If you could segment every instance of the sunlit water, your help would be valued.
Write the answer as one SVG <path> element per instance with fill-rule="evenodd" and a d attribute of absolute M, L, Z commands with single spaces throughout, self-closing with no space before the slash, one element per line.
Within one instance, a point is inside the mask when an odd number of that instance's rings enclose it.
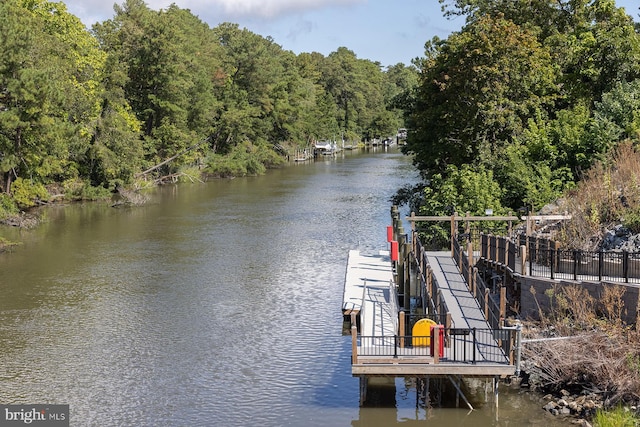
<path fill-rule="evenodd" d="M 47 222 L 34 231 L 0 230 L 0 234 L 25 241 L 17 250 L 0 256 L 0 403 L 49 403 L 70 404 L 71 426 L 356 426 L 423 425 L 489 426 L 554 425 L 534 398 L 503 388 L 498 412 L 480 391 L 470 397 L 478 409 L 430 409 L 417 400 L 412 380 L 396 379 L 396 387 L 375 407 L 359 408 L 359 382 L 350 375 L 350 339 L 342 336 L 341 302 L 347 254 L 354 247 L 370 253 L 386 248 L 386 225 L 390 224 L 389 199 L 398 188 L 417 179 L 408 159 L 393 151 L 347 155 L 269 172 L 266 176 L 165 187 L 152 194 L 150 203 L 141 207 L 116 209 L 104 204 L 76 205 L 47 209 Z"/>

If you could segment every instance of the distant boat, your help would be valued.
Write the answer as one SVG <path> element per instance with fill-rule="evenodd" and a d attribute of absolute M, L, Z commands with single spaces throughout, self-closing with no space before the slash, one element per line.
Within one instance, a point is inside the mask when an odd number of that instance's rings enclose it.
<path fill-rule="evenodd" d="M 316 155 L 332 155 L 338 152 L 337 143 L 330 141 L 318 141 L 314 144 L 314 148 Z"/>
<path fill-rule="evenodd" d="M 392 138 L 388 138 L 383 140 L 383 145 L 386 146 L 391 146 L 395 144 L 397 142 Z"/>

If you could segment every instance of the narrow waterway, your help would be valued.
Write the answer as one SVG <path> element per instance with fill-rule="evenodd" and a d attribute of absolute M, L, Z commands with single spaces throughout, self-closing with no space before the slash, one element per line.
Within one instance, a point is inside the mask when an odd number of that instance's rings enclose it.
<path fill-rule="evenodd" d="M 72 426 L 386 426 L 399 425 L 488 426 L 563 425 L 546 416 L 535 399 L 504 387 L 500 395 L 500 409 L 496 412 L 478 387 L 472 397 L 477 409 L 429 409 L 418 403 L 411 379 L 397 379 L 395 390 L 375 407 L 359 408 L 358 380 L 350 375 L 350 339 L 341 335 L 341 302 L 347 252 L 356 247 L 367 253 L 386 248 L 386 227 L 389 223 L 389 198 L 398 188 L 417 179 L 408 159 L 393 149 L 388 152 L 353 153 L 308 164 L 296 164 L 263 176 L 166 187 L 154 192 L 147 206 L 116 209 L 100 203 L 50 208 L 46 213 L 46 222 L 33 231 L 1 230 L 0 235 L 25 241 L 15 251 L 0 255 L 0 403 L 69 403 Z"/>

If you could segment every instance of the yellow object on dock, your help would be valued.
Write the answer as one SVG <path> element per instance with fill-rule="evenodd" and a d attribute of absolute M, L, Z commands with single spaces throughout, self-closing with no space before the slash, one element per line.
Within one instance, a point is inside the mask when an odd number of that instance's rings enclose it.
<path fill-rule="evenodd" d="M 437 324 L 434 320 L 424 318 L 426 319 L 421 319 L 416 322 L 412 329 L 412 347 L 421 346 L 426 347 L 430 346 L 431 340 L 431 328 Z"/>

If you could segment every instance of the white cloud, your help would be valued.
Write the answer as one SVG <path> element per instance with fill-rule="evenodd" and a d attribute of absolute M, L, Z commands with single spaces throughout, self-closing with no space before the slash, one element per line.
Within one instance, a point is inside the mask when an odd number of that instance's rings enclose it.
<path fill-rule="evenodd" d="M 334 6 L 345 6 L 361 4 L 366 4 L 369 0 L 144 0 L 148 7 L 153 10 L 165 9 L 173 3 L 184 9 L 188 9 L 197 16 L 204 17 L 210 17 L 220 21 L 231 20 L 238 18 L 247 18 L 270 19 L 295 13 L 321 9 Z M 107 20 L 114 16 L 113 6 L 114 2 L 122 6 L 123 0 L 106 1 L 102 0 L 64 0 L 70 12 L 81 18 L 84 23 L 90 26 L 95 22 Z"/>
<path fill-rule="evenodd" d="M 330 6 L 359 4 L 367 1 L 365 0 L 183 0 L 185 1 L 175 3 L 179 4 L 183 3 L 185 7 L 194 10 L 202 10 L 208 7 L 221 8 L 225 14 L 233 16 L 253 16 L 265 18 L 272 18 L 284 14 L 314 9 L 318 9 Z"/>

